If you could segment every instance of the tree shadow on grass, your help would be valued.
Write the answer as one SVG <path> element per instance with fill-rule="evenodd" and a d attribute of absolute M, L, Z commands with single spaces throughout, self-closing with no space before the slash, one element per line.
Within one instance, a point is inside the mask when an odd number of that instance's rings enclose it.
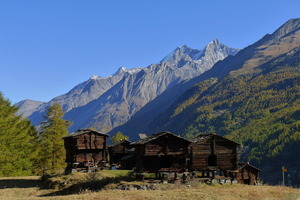
<path fill-rule="evenodd" d="M 30 188 L 37 187 L 41 189 L 46 189 L 46 186 L 41 180 L 37 179 L 0 179 L 0 189 L 18 188 Z"/>
<path fill-rule="evenodd" d="M 62 196 L 66 195 L 77 194 L 86 191 L 99 191 L 109 184 L 118 184 L 122 181 L 133 181 L 133 179 L 131 178 L 117 177 L 112 178 L 108 177 L 100 180 L 94 180 L 76 184 L 70 186 L 59 191 L 57 191 L 42 195 L 39 197 L 56 196 Z"/>

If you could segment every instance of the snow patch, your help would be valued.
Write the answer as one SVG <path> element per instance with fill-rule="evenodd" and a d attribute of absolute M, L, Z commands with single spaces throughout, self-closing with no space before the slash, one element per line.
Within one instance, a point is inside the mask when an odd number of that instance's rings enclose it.
<path fill-rule="evenodd" d="M 92 75 L 90 79 L 95 80 L 100 79 L 102 78 L 96 75 Z"/>
<path fill-rule="evenodd" d="M 143 69 L 144 68 L 137 68 L 127 69 L 124 67 L 120 67 L 116 73 L 114 75 L 118 74 L 122 72 L 123 74 L 124 72 L 127 73 L 133 74 L 137 73 Z"/>

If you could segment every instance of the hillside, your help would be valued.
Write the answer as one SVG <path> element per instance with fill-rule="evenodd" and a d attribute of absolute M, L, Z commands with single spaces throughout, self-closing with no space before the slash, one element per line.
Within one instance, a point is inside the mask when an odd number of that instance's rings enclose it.
<path fill-rule="evenodd" d="M 286 166 L 289 170 L 291 184 L 299 184 L 300 176 L 300 152 L 298 147 L 300 143 L 300 49 L 300 19 L 294 19 L 289 21 L 273 33 L 264 37 L 259 41 L 240 51 L 237 55 L 229 57 L 218 63 L 211 69 L 192 80 L 197 83 L 178 98 L 175 102 L 150 119 L 146 112 L 141 114 L 137 112 L 138 118 L 132 117 L 136 121 L 131 120 L 123 126 L 116 129 L 135 138 L 135 134 L 139 132 L 153 133 L 167 130 L 183 136 L 190 137 L 203 133 L 216 132 L 244 145 L 243 160 L 252 162 L 262 168 L 263 179 L 276 185 L 281 178 L 280 170 L 282 165 Z M 148 122 L 141 128 L 139 119 L 146 117 Z M 130 129 L 135 124 L 141 129 Z M 165 98 L 169 95 L 162 94 Z"/>

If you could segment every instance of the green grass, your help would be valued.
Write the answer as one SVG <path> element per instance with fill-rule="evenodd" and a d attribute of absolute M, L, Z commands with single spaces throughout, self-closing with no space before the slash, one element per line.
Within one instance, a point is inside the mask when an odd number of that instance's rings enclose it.
<path fill-rule="evenodd" d="M 131 170 L 103 170 L 99 172 L 103 177 L 123 177 L 127 176 L 130 171 L 131 173 Z"/>

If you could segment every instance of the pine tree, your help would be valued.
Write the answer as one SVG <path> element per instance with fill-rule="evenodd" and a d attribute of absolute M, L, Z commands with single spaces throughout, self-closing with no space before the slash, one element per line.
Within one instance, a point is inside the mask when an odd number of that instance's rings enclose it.
<path fill-rule="evenodd" d="M 42 173 L 50 172 L 53 173 L 58 170 L 62 170 L 65 166 L 65 156 L 66 154 L 64 146 L 63 137 L 68 136 L 68 127 L 71 123 L 61 118 L 65 115 L 63 111 L 59 104 L 55 103 L 51 106 L 50 106 L 45 117 L 46 121 L 41 124 L 42 131 L 41 131 L 39 139 L 40 141 L 37 163 L 39 166 Z"/>
<path fill-rule="evenodd" d="M 34 169 L 33 162 L 35 148 L 37 136 L 37 132 L 28 119 L 24 119 L 16 114 L 18 109 L 17 107 L 11 105 L 10 101 L 4 98 L 0 92 L 0 176 L 8 176 L 27 175 L 31 174 Z"/>

